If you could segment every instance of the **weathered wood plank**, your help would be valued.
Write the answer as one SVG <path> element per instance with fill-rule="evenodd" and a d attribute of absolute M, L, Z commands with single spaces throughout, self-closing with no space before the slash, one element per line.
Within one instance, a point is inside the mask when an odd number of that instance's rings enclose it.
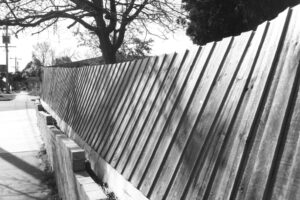
<path fill-rule="evenodd" d="M 244 78 L 244 71 L 240 70 L 240 66 L 247 51 L 247 49 L 252 37 L 251 33 L 247 33 L 242 36 L 234 39 L 231 49 L 225 61 L 221 73 L 214 78 L 217 82 L 210 95 L 210 99 L 205 99 L 202 95 L 199 89 L 198 90 L 187 114 L 192 116 L 187 116 L 193 123 L 186 133 L 185 127 L 183 125 L 179 131 L 180 133 L 172 150 L 169 159 L 169 166 L 167 165 L 164 169 L 168 169 L 173 172 L 171 173 L 164 171 L 161 172 L 162 176 L 167 180 L 160 180 L 166 182 L 164 189 L 167 189 L 166 194 L 161 188 L 157 187 L 158 191 L 151 196 L 159 198 L 176 199 L 180 199 L 189 177 L 195 176 L 194 168 L 204 165 L 207 157 L 207 148 L 212 149 L 216 145 L 211 143 L 218 132 L 214 134 L 214 128 L 219 127 L 218 131 L 222 130 L 224 127 L 219 121 L 220 116 L 226 115 L 222 111 L 227 105 L 226 103 L 230 97 L 230 92 L 229 92 L 240 88 L 233 86 L 237 76 L 239 76 L 238 83 L 241 83 L 240 92 L 244 91 L 242 78 L 247 79 L 247 72 Z M 203 107 L 197 105 L 202 98 Z M 196 138 L 199 134 L 203 135 L 200 141 Z M 174 159 L 175 166 L 171 166 L 171 159 Z M 198 113 L 192 108 L 199 107 Z M 227 109 L 230 111 L 235 110 L 230 107 Z M 160 185 L 158 181 L 157 186 Z M 230 121 L 230 119 L 224 119 Z"/>
<path fill-rule="evenodd" d="M 105 136 L 103 135 L 105 133 L 101 132 L 101 134 L 103 136 L 97 138 L 97 140 L 94 141 L 95 143 L 97 142 L 97 143 L 100 143 L 98 141 L 101 141 L 102 139 Z M 107 120 L 107 119 L 104 119 L 104 120 Z M 98 145 L 96 144 L 97 147 Z M 93 142 L 92 144 L 94 144 Z M 128 115 L 129 115 L 129 112 Z M 97 141 L 97 140 L 99 140 Z M 120 92 L 120 91 L 119 91 Z M 98 128 L 97 129 L 98 129 Z"/>
<path fill-rule="evenodd" d="M 148 62 L 146 66 L 146 70 L 139 84 L 136 92 L 133 99 L 132 99 L 131 103 L 127 109 L 126 114 L 125 114 L 121 124 L 120 125 L 116 130 L 117 132 L 116 136 L 107 153 L 105 157 L 108 162 L 111 163 L 115 150 L 122 141 L 122 140 L 124 136 L 124 132 L 126 128 L 131 121 L 131 116 L 135 115 L 136 113 L 136 109 L 140 101 L 140 100 L 144 93 L 145 89 L 147 86 L 153 70 L 155 63 L 156 57 L 152 57 Z"/>
<path fill-rule="evenodd" d="M 300 38 L 299 34 L 300 28 L 297 28 L 296 23 L 298 23 L 299 15 L 294 16 L 297 20 L 293 20 L 291 25 L 287 32 L 286 37 L 289 38 L 289 42 L 284 42 L 281 52 L 273 82 L 274 90 L 271 90 L 269 98 L 270 102 L 268 99 L 266 108 L 270 106 L 270 110 L 265 109 L 268 113 L 263 115 L 262 119 L 259 124 L 258 132 L 262 132 L 262 137 L 254 142 L 258 149 L 255 159 L 253 171 L 250 178 L 245 199 L 262 198 L 264 194 L 268 195 L 270 188 L 268 188 L 268 182 L 266 181 L 272 180 L 272 165 L 277 162 L 276 157 L 277 149 L 281 145 L 280 139 L 286 140 L 281 136 L 285 134 L 285 123 L 291 112 L 289 108 L 290 99 L 292 99 L 295 92 L 294 89 L 294 84 L 296 79 L 299 74 L 298 69 L 299 59 L 294 56 L 295 52 L 300 52 L 300 47 L 299 42 Z M 289 23 L 289 17 L 286 22 Z M 257 146 L 255 142 L 259 143 Z M 254 191 L 257 194 L 253 194 Z M 272 93 L 274 91 L 274 96 Z"/>
<path fill-rule="evenodd" d="M 60 88 L 57 88 L 56 95 L 56 96 L 58 99 L 56 101 L 66 102 L 66 99 L 63 98 L 63 95 L 71 86 L 66 83 L 66 79 L 67 73 L 70 77 L 69 71 L 68 73 L 67 70 L 61 69 L 57 69 L 58 73 L 59 71 L 59 76 L 58 74 L 57 78 L 60 84 Z M 63 111 L 64 112 L 65 112 L 64 109 L 54 108 L 55 109 L 59 111 L 61 111 L 57 114 L 61 116 Z M 76 80 L 74 78 L 72 81 L 73 86 L 74 90 L 75 88 L 74 84 Z M 70 104 L 72 104 L 73 99 L 73 95 L 72 95 L 70 100 Z M 72 73 L 74 70 L 77 75 L 78 78 L 77 69 L 72 69 Z M 66 115 L 67 119 L 70 115 L 70 112 Z"/>
<path fill-rule="evenodd" d="M 108 98 L 110 102 L 111 100 L 109 99 L 114 90 L 117 85 L 124 68 L 123 66 L 124 65 L 120 63 L 113 66 L 112 67 L 116 68 L 108 86 L 107 91 L 103 96 L 101 100 L 101 107 L 100 107 L 94 112 L 96 113 L 94 119 L 93 118 L 94 122 L 91 125 L 89 130 L 90 134 L 90 138 L 89 136 L 86 140 L 94 149 L 94 146 L 97 140 L 100 136 L 102 136 L 101 132 L 99 132 L 99 129 L 98 124 L 100 123 L 100 119 L 104 116 L 102 116 L 104 111 L 106 111 L 108 106 L 107 107 L 108 100 Z"/>
<path fill-rule="evenodd" d="M 116 84 L 111 94 L 107 99 L 107 104 L 106 108 L 104 112 L 100 118 L 96 127 L 95 125 L 95 129 L 97 129 L 99 133 L 97 138 L 95 141 L 95 143 L 92 143 L 91 146 L 95 148 L 93 149 L 97 149 L 98 147 L 99 141 L 100 141 L 104 138 L 105 134 L 102 130 L 102 127 L 105 121 L 109 119 L 113 112 L 115 106 L 116 107 L 119 103 L 119 97 L 123 95 L 125 87 L 127 86 L 129 66 L 131 64 L 128 62 L 121 66 L 122 70 L 119 76 Z"/>
<path fill-rule="evenodd" d="M 212 132 L 214 136 L 209 144 L 208 148 L 206 151 L 204 161 L 199 161 L 200 163 L 204 162 L 203 166 L 198 176 L 198 181 L 200 189 L 198 196 L 204 194 L 213 171 L 214 165 L 216 165 L 216 161 L 220 153 L 223 142 L 226 135 L 230 135 L 231 130 L 233 123 L 240 120 L 237 116 L 239 110 L 241 109 L 243 100 L 245 96 L 245 91 L 249 90 L 248 86 L 250 78 L 254 69 L 255 64 L 263 43 L 264 41 L 264 35 L 266 34 L 267 26 L 261 26 L 257 30 L 253 40 L 253 44 L 249 47 L 249 53 L 246 55 L 236 80 L 231 90 L 227 101 L 217 123 L 217 125 Z M 210 146 L 214 146 L 214 148 L 209 147 Z M 202 160 L 199 156 L 198 159 Z"/>
<path fill-rule="evenodd" d="M 102 67 L 94 66 L 96 67 L 95 76 L 95 81 L 92 87 L 89 87 L 91 95 L 87 95 L 89 94 L 85 92 L 87 91 L 83 91 L 82 95 L 82 99 L 78 105 L 77 108 L 77 112 L 82 113 L 82 115 L 76 115 L 79 117 L 75 119 L 75 126 L 74 128 L 78 134 L 82 137 L 84 133 L 81 131 L 80 130 L 80 126 L 81 128 L 87 119 L 86 116 L 86 114 L 88 110 L 87 108 L 93 107 L 95 101 L 92 100 L 96 98 L 99 93 L 98 89 L 102 84 L 103 82 L 101 81 L 105 75 L 106 74 L 107 66 L 105 65 L 100 66 Z M 84 86 L 83 82 L 82 85 Z"/>
<path fill-rule="evenodd" d="M 84 84 L 86 80 L 86 77 L 88 72 L 87 68 L 78 68 L 82 71 L 81 74 L 82 80 L 80 81 L 80 85 L 78 95 L 79 97 L 80 95 L 81 99 L 77 105 L 77 112 L 79 113 L 83 113 L 83 109 L 82 108 L 85 102 L 86 102 L 85 100 L 87 95 L 85 93 Z M 73 124 L 74 129 L 78 129 L 80 125 L 81 119 L 78 119 L 82 116 L 80 115 L 75 115 L 75 118 Z"/>
<path fill-rule="evenodd" d="M 140 73 L 142 73 L 144 69 L 142 69 L 138 67 L 142 62 L 142 60 L 138 60 L 138 61 L 131 62 L 129 66 L 129 70 L 131 73 L 131 75 L 129 74 L 130 77 L 128 82 L 124 83 L 124 87 L 121 88 L 124 89 L 124 93 L 119 93 L 119 97 L 120 101 L 118 105 L 117 105 L 109 118 L 110 119 L 105 119 L 104 122 L 103 126 L 101 129 L 103 136 L 101 140 L 99 138 L 95 145 L 95 149 L 100 153 L 102 149 L 107 143 L 108 138 L 109 138 L 113 137 L 110 132 L 110 131 L 114 126 L 118 119 L 118 117 L 124 106 L 128 100 L 128 98 L 132 92 L 131 90 L 134 86 L 136 79 L 133 77 L 138 77 Z"/>
<path fill-rule="evenodd" d="M 92 136 L 90 135 L 95 136 L 94 130 L 94 129 L 93 125 L 97 119 L 97 115 L 102 111 L 105 97 L 110 91 L 109 89 L 118 71 L 118 68 L 116 64 L 114 65 L 111 64 L 106 66 L 110 69 L 108 69 L 108 74 L 106 75 L 106 79 L 104 84 L 103 85 L 102 89 L 98 91 L 99 95 L 98 97 L 91 100 L 94 101 L 94 106 L 93 108 L 89 107 L 90 111 L 88 113 L 88 121 L 87 126 L 84 127 L 84 131 L 85 133 L 83 139 L 89 143 L 92 142 L 88 139 Z"/>
<path fill-rule="evenodd" d="M 139 67 L 135 67 L 137 66 L 137 62 L 133 60 L 128 67 L 128 73 L 122 82 L 121 92 L 117 92 L 118 95 L 117 98 L 116 104 L 112 110 L 110 115 L 107 119 L 103 119 L 103 124 L 101 128 L 101 133 L 102 131 L 103 136 L 100 140 L 99 138 L 97 142 L 95 145 L 95 150 L 100 153 L 103 146 L 106 142 L 109 136 L 109 131 L 107 131 L 110 125 L 114 123 L 122 109 L 131 92 L 131 90 L 133 86 L 136 79 L 134 78 L 138 75 L 139 71 Z"/>
<path fill-rule="evenodd" d="M 62 87 L 61 85 L 62 81 L 61 74 L 62 76 L 61 71 L 60 69 L 58 72 L 57 70 L 57 75 L 55 81 L 55 82 L 59 82 L 61 84 L 58 86 Z M 56 95 L 54 97 L 54 101 L 57 102 L 58 98 L 59 91 L 58 88 L 55 88 L 55 91 Z M 58 106 L 58 105 L 57 103 L 53 105 L 53 107 L 56 111 Z"/>
<path fill-rule="evenodd" d="M 68 107 L 70 102 L 71 90 L 70 88 L 66 89 L 64 92 L 65 93 L 64 98 L 63 110 L 65 111 L 62 116 L 62 119 L 65 120 L 68 113 L 69 112 Z M 66 85 L 70 86 L 72 83 L 72 74 L 73 74 L 71 69 L 69 68 L 67 68 L 67 73 L 68 75 L 66 77 Z M 53 95 L 56 96 L 57 90 L 63 87 L 65 87 L 61 85 L 62 84 L 57 82 L 58 85 L 55 86 L 55 89 Z M 56 75 L 56 80 L 58 76 L 59 75 Z M 54 108 L 53 105 L 52 108 Z M 57 71 L 58 73 L 58 70 Z"/>
<path fill-rule="evenodd" d="M 277 18 L 276 23 L 271 23 L 267 36 L 260 55 L 256 64 L 256 68 L 251 78 L 249 86 L 247 101 L 245 107 L 239 115 L 238 118 L 242 119 L 240 122 L 235 124 L 231 133 L 227 135 L 221 149 L 221 153 L 218 157 L 216 165 L 214 167 L 211 177 L 204 195 L 204 198 L 208 197 L 213 199 L 221 197 L 226 199 L 230 196 L 224 196 L 232 190 L 235 179 L 242 156 L 241 152 L 243 152 L 247 138 L 253 131 L 252 129 L 256 124 L 255 120 L 259 119 L 259 114 L 262 110 L 261 106 L 264 104 L 265 96 L 268 90 L 274 69 L 274 64 L 277 52 L 279 52 L 280 41 L 282 39 L 282 31 L 286 21 L 287 12 Z M 220 169 L 221 162 L 223 167 Z M 261 66 L 266 66 L 263 68 L 259 67 Z"/>
<path fill-rule="evenodd" d="M 84 100 L 83 89 L 83 84 L 84 78 L 83 76 L 84 72 L 84 68 L 80 67 L 78 67 L 78 77 L 79 77 L 77 82 L 76 83 L 75 88 L 76 86 L 76 91 L 75 93 L 76 97 L 76 101 L 74 101 L 73 105 L 75 108 L 74 113 L 73 112 L 74 117 L 72 119 L 69 123 L 72 127 L 75 127 L 75 124 L 79 122 L 75 120 L 78 119 L 78 115 L 74 115 L 75 112 L 76 113 L 82 112 L 78 110 L 81 106 Z"/>
<path fill-rule="evenodd" d="M 149 138 L 149 131 L 148 131 L 156 120 L 159 114 L 168 92 L 169 88 L 171 85 L 171 83 L 167 84 L 166 82 L 172 82 L 176 74 L 176 70 L 170 71 L 177 54 L 174 53 L 170 55 L 167 55 L 163 64 L 162 69 L 162 73 L 165 74 L 164 78 L 159 84 L 159 90 L 155 98 L 155 101 L 152 108 L 150 113 L 149 114 L 148 120 L 145 120 L 144 124 L 143 124 L 141 129 L 137 135 L 141 135 L 139 140 L 136 142 L 135 146 L 137 147 L 144 146 L 146 142 L 147 138 Z M 125 168 L 123 169 L 125 178 L 129 179 L 130 174 L 132 173 L 132 169 L 137 160 L 139 153 L 141 152 L 141 148 L 133 148 L 130 154 L 129 158 L 124 166 L 124 168 L 125 166 L 127 171 L 125 171 Z"/>
<path fill-rule="evenodd" d="M 185 63 L 188 52 L 184 51 L 179 53 L 174 63 L 173 68 L 175 72 L 176 76 L 175 76 L 173 81 L 168 83 L 171 84 L 166 100 L 164 104 L 163 109 L 161 113 L 158 117 L 157 123 L 153 127 L 151 131 L 153 135 L 145 147 L 146 147 L 145 151 L 143 151 L 142 156 L 138 159 L 142 158 L 137 163 L 135 172 L 136 172 L 133 176 L 133 182 L 136 182 L 139 178 L 139 182 L 142 178 L 142 175 L 146 167 L 146 165 L 145 165 L 149 160 L 151 156 L 151 152 L 154 150 L 153 148 L 156 144 L 158 140 L 160 131 L 160 128 L 164 126 L 164 125 L 168 120 L 169 116 L 172 112 L 174 104 L 179 93 L 180 88 L 185 79 L 187 73 L 185 72 L 186 68 L 183 69 L 183 66 L 186 67 Z"/>
<path fill-rule="evenodd" d="M 269 93 L 269 97 L 265 97 L 265 102 L 264 111 L 261 115 L 260 120 L 256 123 L 258 123 L 257 127 L 256 134 L 252 134 L 252 138 L 250 137 L 251 139 L 248 148 L 251 146 L 251 151 L 246 151 L 247 155 L 246 156 L 247 160 L 243 160 L 243 165 L 241 165 L 240 170 L 240 175 L 237 180 L 233 189 L 233 194 L 230 196 L 236 196 L 236 198 L 245 198 L 245 194 L 246 195 L 249 188 L 250 180 L 252 176 L 253 175 L 247 172 L 249 169 L 249 172 L 254 173 L 254 169 L 255 161 L 258 151 L 260 144 L 260 142 L 264 136 L 263 137 L 264 133 L 265 124 L 267 120 L 269 113 L 270 113 L 271 105 L 273 100 L 270 101 L 270 97 L 274 98 L 275 93 L 277 86 L 278 80 L 280 76 L 282 68 L 278 65 L 278 61 L 276 61 L 276 70 L 277 72 L 273 75 L 273 79 L 272 86 L 270 86 Z M 283 42 L 284 36 L 284 32 L 286 31 L 286 28 L 282 27 L 280 32 L 283 36 L 281 37 Z M 271 21 L 271 25 L 275 26 L 276 21 Z M 282 47 L 280 50 L 280 46 L 277 48 L 281 51 L 282 51 Z M 287 24 L 289 20 L 287 18 L 286 23 Z M 279 54 L 277 57 L 279 58 Z M 271 156 L 271 154 L 267 156 Z M 279 112 L 278 115 L 280 115 Z M 281 29 L 276 29 L 279 30 Z M 271 29 L 270 32 L 272 31 Z"/>
<path fill-rule="evenodd" d="M 215 87 L 219 88 L 224 84 L 224 88 L 222 88 L 218 90 L 214 89 L 214 94 L 220 93 L 219 96 L 222 100 L 222 95 L 225 91 L 226 85 L 226 78 L 227 78 L 227 82 L 231 80 L 231 77 L 234 71 L 228 72 L 228 78 L 224 73 L 223 66 L 226 58 L 231 47 L 232 39 L 228 38 L 227 40 L 223 41 L 222 53 L 218 52 L 215 52 L 213 61 L 219 60 L 215 63 L 211 62 L 206 71 L 210 76 L 205 75 L 204 77 L 210 79 L 204 79 L 204 84 L 209 84 L 202 88 L 206 88 L 206 93 L 201 97 L 201 93 L 196 94 L 197 98 L 193 99 L 192 106 L 198 104 L 196 113 L 192 114 L 192 111 L 187 112 L 187 109 L 185 114 L 191 113 L 190 119 L 188 115 L 184 117 L 193 123 L 186 127 L 185 120 L 178 127 L 177 134 L 179 132 L 184 134 L 178 136 L 181 138 L 176 138 L 177 136 L 173 139 L 174 147 L 170 146 L 168 151 L 172 150 L 178 152 L 168 158 L 175 159 L 174 165 L 176 166 L 176 160 L 178 160 L 181 153 L 182 149 L 185 145 L 184 144 L 187 139 L 188 135 L 190 135 L 193 127 L 197 116 L 201 116 L 204 108 L 205 108 L 208 101 L 208 97 L 211 97 L 211 90 Z M 156 180 L 164 183 L 165 186 L 161 187 L 154 188 L 155 186 L 154 184 L 149 194 L 154 198 L 162 198 L 165 193 L 164 189 L 165 190 L 168 186 L 168 182 L 172 175 L 173 166 L 164 166 L 162 165 L 160 170 L 163 170 L 158 174 L 163 174 L 163 178 L 160 178 L 157 173 Z M 205 111 L 203 115 L 207 117 L 207 124 L 212 122 L 211 118 L 215 118 L 213 113 L 212 116 L 207 115 Z M 218 79 L 221 83 L 223 75 L 225 78 L 224 83 L 214 86 Z M 219 106 L 211 104 L 211 106 L 207 106 L 215 110 Z M 199 149 L 202 145 L 199 144 L 194 150 Z M 212 101 L 222 102 L 217 98 Z M 203 133 L 203 137 L 205 138 L 207 134 Z M 164 161 L 168 163 L 167 156 Z M 172 172 L 170 173 L 167 172 L 168 168 Z M 157 185 L 161 185 L 158 181 Z M 214 97 L 219 95 L 212 95 Z M 219 75 L 220 72 L 222 72 L 220 76 Z M 198 89 L 197 87 L 194 89 Z M 201 102 L 201 104 L 198 103 Z M 166 174 L 163 173 L 166 172 Z"/>
<path fill-rule="evenodd" d="M 58 77 L 57 77 L 59 81 L 63 84 L 65 82 L 60 80 L 64 80 L 62 76 L 64 75 L 64 70 L 66 69 L 63 69 L 59 71 L 59 73 Z M 61 115 L 63 111 L 64 110 L 61 110 L 59 109 L 62 103 L 63 102 L 59 102 L 59 100 L 57 104 L 56 102 L 55 110 L 57 110 L 57 112 Z M 62 88 L 61 91 L 60 89 L 56 96 L 58 99 L 55 100 L 57 101 L 59 99 L 61 99 L 63 93 L 62 90 L 63 92 Z"/>
<path fill-rule="evenodd" d="M 107 131 L 110 136 L 108 140 L 101 150 L 101 155 L 105 160 L 110 148 L 114 141 L 116 137 L 121 136 L 119 135 L 118 134 L 118 130 L 120 126 L 121 126 L 129 108 L 132 103 L 132 102 L 135 97 L 141 81 L 142 81 L 144 74 L 147 70 L 146 66 L 149 60 L 149 58 L 145 59 L 139 61 L 141 62 L 137 62 L 136 65 L 140 70 L 132 88 L 127 99 L 126 99 L 125 103 L 117 116 L 117 118 L 115 122 L 108 127 Z"/>
<path fill-rule="evenodd" d="M 94 87 L 89 89 L 91 89 L 91 95 L 89 95 L 84 93 L 84 96 L 83 103 L 82 107 L 79 109 L 83 110 L 81 111 L 82 115 L 80 115 L 80 119 L 79 120 L 80 126 L 79 124 L 78 128 L 77 132 L 83 137 L 85 136 L 86 132 L 82 131 L 85 127 L 84 126 L 89 119 L 88 117 L 89 115 L 90 109 L 94 107 L 96 100 L 96 99 L 100 93 L 101 93 L 99 89 L 102 89 L 103 86 L 109 72 L 109 67 L 108 69 L 107 65 L 103 65 L 102 68 L 101 72 L 99 73 L 99 77 L 96 78 L 96 83 Z"/>
<path fill-rule="evenodd" d="M 111 79 L 111 75 L 112 75 L 114 70 L 112 69 L 114 68 L 110 67 L 112 65 L 105 65 L 105 69 L 104 74 L 102 78 L 102 82 L 101 80 L 100 83 L 95 89 L 95 92 L 96 96 L 92 99 L 92 103 L 90 107 L 85 109 L 83 116 L 84 116 L 85 120 L 84 126 L 81 126 L 81 128 L 78 132 L 82 133 L 82 138 L 85 140 L 87 137 L 89 133 L 87 129 L 88 128 L 89 128 L 95 119 L 94 117 L 95 117 L 96 112 L 92 112 L 95 111 L 97 107 L 98 109 L 101 102 L 102 98 Z"/>
<path fill-rule="evenodd" d="M 48 92 L 51 94 L 53 94 L 54 88 L 56 87 L 54 87 L 56 83 L 55 81 L 54 81 L 52 82 L 51 83 L 51 84 L 49 88 L 50 91 Z M 49 105 L 52 106 L 53 102 L 52 100 L 53 96 L 51 95 L 48 96 Z M 52 68 L 51 70 L 52 71 L 51 75 L 51 79 L 49 80 L 53 79 L 51 80 L 56 80 L 55 79 L 56 76 L 54 76 L 56 71 L 55 72 Z"/>
<path fill-rule="evenodd" d="M 70 104 L 70 108 L 71 110 L 70 115 L 70 119 L 68 120 L 69 124 L 73 124 L 74 120 L 75 122 L 77 118 L 77 115 L 74 115 L 74 113 L 78 113 L 80 108 L 82 107 L 82 103 L 84 102 L 84 106 L 88 106 L 89 102 L 87 97 L 89 93 L 92 95 L 91 90 L 92 86 L 93 88 L 95 83 L 96 74 L 98 74 L 94 72 L 98 71 L 98 66 L 92 66 L 94 67 L 90 67 L 90 74 L 94 74 L 95 76 L 91 77 L 91 79 L 89 83 L 85 80 L 80 80 L 80 76 L 76 75 L 75 77 L 72 77 L 77 80 L 74 84 L 69 87 L 74 87 L 73 95 L 72 97 L 72 101 Z M 81 69 L 82 68 L 76 68 L 80 73 Z M 88 87 L 86 90 L 83 88 Z M 85 79 L 86 79 L 86 77 L 82 78 Z M 86 84 L 89 84 L 89 86 L 87 85 Z"/>
<path fill-rule="evenodd" d="M 158 171 L 157 171 L 161 162 L 164 157 L 166 151 L 169 146 L 169 144 L 174 136 L 177 125 L 181 122 L 182 116 L 191 97 L 191 94 L 193 90 L 193 86 L 187 85 L 193 77 L 191 73 L 194 69 L 195 65 L 194 64 L 198 57 L 200 49 L 196 47 L 196 48 L 189 50 L 187 55 L 185 59 L 186 59 L 182 67 L 182 71 L 180 72 L 183 77 L 182 82 L 178 82 L 176 86 L 178 89 L 178 96 L 174 98 L 175 102 L 174 103 L 175 108 L 172 111 L 168 120 L 169 123 L 165 124 L 159 137 L 158 141 L 155 146 L 143 176 L 144 177 L 143 184 L 141 184 L 141 190 L 147 194 L 150 189 L 151 183 L 155 182 L 154 178 Z"/>
<path fill-rule="evenodd" d="M 298 191 L 300 186 L 299 185 L 299 178 L 297 177 L 300 172 L 300 167 L 299 163 L 300 163 L 299 157 L 300 143 L 300 139 L 299 135 L 300 129 L 299 123 L 300 119 L 300 111 L 299 113 L 300 105 L 300 92 L 298 88 L 297 98 L 292 112 L 291 122 L 287 125 L 288 129 L 287 138 L 284 145 L 284 149 L 280 161 L 276 175 L 276 178 L 274 182 L 274 187 L 271 199 L 277 200 L 286 199 L 299 199 L 300 195 Z"/>
<path fill-rule="evenodd" d="M 126 147 L 128 143 L 128 140 L 130 140 L 132 135 L 132 131 L 131 130 L 133 129 L 140 118 L 143 111 L 143 110 L 147 104 L 149 104 L 148 100 L 155 81 L 158 75 L 158 71 L 160 71 L 161 63 L 159 63 L 158 57 L 154 57 L 153 60 L 154 58 L 153 66 L 149 75 L 148 74 L 147 82 L 142 90 L 142 92 L 137 102 L 137 104 L 134 109 L 134 112 L 132 113 L 124 130 L 121 138 L 119 143 L 116 147 L 112 155 L 110 164 L 115 168 L 118 161 L 120 157 L 120 154 L 126 149 L 123 147 Z"/>
<path fill-rule="evenodd" d="M 278 168 L 276 172 L 276 178 L 273 183 L 274 183 L 273 192 L 271 198 L 276 200 L 285 199 L 299 199 L 300 197 L 299 186 L 300 180 L 299 176 L 300 172 L 300 137 L 299 139 L 300 125 L 299 123 L 300 119 L 300 111 L 299 113 L 300 105 L 300 97 L 299 82 L 299 76 L 295 79 L 296 83 L 297 96 L 295 96 L 295 105 L 292 107 L 290 112 L 292 116 L 290 122 L 286 125 L 287 137 L 284 143 L 284 147 Z M 299 11 L 300 7 L 296 7 L 298 8 L 293 8 L 293 12 L 291 17 L 290 28 L 292 27 L 299 17 Z M 294 60 L 294 65 L 298 63 L 298 71 L 300 67 L 299 63 L 300 59 L 299 50 L 293 52 L 298 55 L 294 56 L 299 59 L 297 61 L 292 57 L 289 59 Z M 297 44 L 294 45 L 297 46 Z M 296 94 L 296 92 L 293 93 Z"/>
<path fill-rule="evenodd" d="M 130 131 L 130 135 L 129 138 L 124 146 L 127 147 L 122 150 L 122 151 L 119 159 L 117 163 L 115 168 L 120 172 L 122 172 L 122 171 L 125 166 L 128 159 L 129 153 L 133 150 L 137 140 L 141 135 L 140 131 L 143 125 L 150 115 L 154 106 L 153 106 L 159 91 L 159 89 L 161 85 L 161 81 L 164 80 L 166 69 L 165 71 L 163 67 L 167 56 L 163 55 L 158 57 L 158 62 L 157 60 L 156 68 L 154 69 L 157 74 L 154 81 L 149 93 L 147 101 L 144 104 L 142 110 L 136 120 L 135 123 Z"/>
<path fill-rule="evenodd" d="M 66 121 L 70 122 L 74 112 L 74 107 L 72 105 L 73 101 L 77 98 L 73 95 L 75 95 L 75 88 L 76 90 L 75 84 L 78 78 L 78 75 L 77 68 L 71 70 L 69 88 L 69 94 L 70 92 L 68 99 L 67 98 L 68 102 L 67 113 L 65 117 L 65 121 Z M 65 85 L 64 87 L 66 87 Z"/>

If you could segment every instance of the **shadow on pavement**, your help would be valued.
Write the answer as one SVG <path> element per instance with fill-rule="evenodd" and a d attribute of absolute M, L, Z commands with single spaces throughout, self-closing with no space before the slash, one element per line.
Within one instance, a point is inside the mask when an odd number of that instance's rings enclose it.
<path fill-rule="evenodd" d="M 4 187 L 12 191 L 16 192 L 16 193 L 30 198 L 31 199 L 40 200 L 44 200 L 44 198 L 40 198 L 32 196 L 30 193 L 25 193 L 21 191 L 17 190 L 16 189 L 9 186 L 10 185 L 5 185 L 0 183 L 0 186 Z M 11 195 L 6 197 L 11 197 L 9 198 L 13 199 L 15 195 Z"/>
<path fill-rule="evenodd" d="M 24 161 L 26 156 L 29 161 L 34 160 L 34 155 L 30 155 L 30 152 L 18 152 L 18 154 L 25 153 L 27 155 L 20 155 L 20 158 L 12 153 L 8 152 L 2 148 L 0 148 L 0 166 L 5 167 L 4 168 L 3 171 L 5 174 L 5 170 L 9 174 L 11 170 L 16 171 L 13 173 L 19 174 L 19 169 L 21 173 L 23 172 L 33 177 L 33 180 L 28 179 L 22 180 L 22 178 L 17 180 L 16 181 L 15 185 L 10 182 L 7 184 L 5 183 L 8 180 L 1 180 L 5 182 L 4 183 L 0 183 L 0 187 L 2 191 L 5 187 L 9 191 L 11 191 L 6 194 L 9 196 L 5 196 L 5 193 L 0 193 L 0 199 L 5 197 L 6 198 L 11 198 L 11 199 L 22 196 L 31 199 L 40 200 L 44 199 L 45 194 L 43 193 L 47 191 L 47 186 L 43 184 L 44 180 L 44 172 L 40 169 L 38 167 L 34 166 L 28 162 Z M 35 180 L 39 180 L 40 186 L 32 186 L 37 188 L 37 192 L 36 190 L 26 192 L 23 187 L 18 188 L 22 181 L 26 181 L 33 182 L 29 184 L 37 184 Z M 10 165 L 14 165 L 11 168 Z M 33 156 L 33 160 L 31 157 Z M 26 188 L 27 186 L 23 186 Z M 7 168 L 5 166 L 6 164 Z M 13 195 L 11 193 L 12 191 Z"/>
<path fill-rule="evenodd" d="M 11 101 L 15 99 L 16 98 L 16 94 L 0 94 L 0 101 Z"/>
<path fill-rule="evenodd" d="M 43 180 L 43 176 L 44 172 L 38 168 L 34 166 L 29 163 L 26 162 L 18 157 L 7 151 L 1 148 L 0 149 L 0 158 L 13 165 L 17 168 L 28 174 L 29 174 L 37 179 L 42 180 Z"/>

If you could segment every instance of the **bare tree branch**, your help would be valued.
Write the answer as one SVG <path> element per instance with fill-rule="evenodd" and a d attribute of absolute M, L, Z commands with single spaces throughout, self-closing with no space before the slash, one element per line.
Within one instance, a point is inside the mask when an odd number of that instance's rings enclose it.
<path fill-rule="evenodd" d="M 18 27 L 18 32 L 30 27 L 39 27 L 38 33 L 58 23 L 60 19 L 69 19 L 72 21 L 68 27 L 69 28 L 73 27 L 75 24 L 79 24 L 89 31 L 95 33 L 99 39 L 100 44 L 100 48 L 106 61 L 110 63 L 115 61 L 115 54 L 121 46 L 124 41 L 126 32 L 130 31 L 131 23 L 139 24 L 140 28 L 144 28 L 144 33 L 150 33 L 147 23 L 156 24 L 165 28 L 166 31 L 173 31 L 175 26 L 170 24 L 175 24 L 177 16 L 183 16 L 179 5 L 172 0 L 0 0 L 0 25 L 5 25 Z M 105 58 L 105 56 L 113 55 L 110 57 Z"/>

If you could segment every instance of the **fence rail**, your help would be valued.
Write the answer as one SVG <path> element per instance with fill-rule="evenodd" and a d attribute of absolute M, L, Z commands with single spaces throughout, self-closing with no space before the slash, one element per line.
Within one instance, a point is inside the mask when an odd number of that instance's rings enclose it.
<path fill-rule="evenodd" d="M 299 89 L 300 73 L 300 5 L 286 10 L 273 20 L 262 24 L 255 31 L 245 32 L 239 36 L 226 38 L 219 42 L 210 43 L 202 47 L 197 47 L 181 52 L 111 65 L 59 68 L 46 68 L 44 73 L 42 99 L 68 127 L 61 125 L 61 129 L 67 132 L 71 128 L 73 133 L 83 140 L 86 144 L 146 197 L 154 200 L 171 199 L 300 199 L 300 140 L 299 136 L 300 126 L 300 93 Z"/>

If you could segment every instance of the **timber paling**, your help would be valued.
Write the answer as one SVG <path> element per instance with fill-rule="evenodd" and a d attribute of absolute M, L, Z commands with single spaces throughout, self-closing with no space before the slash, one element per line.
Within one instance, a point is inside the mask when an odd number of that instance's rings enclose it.
<path fill-rule="evenodd" d="M 261 24 L 255 31 L 245 32 L 239 36 L 226 38 L 221 41 L 210 43 L 202 47 L 196 47 L 186 51 L 118 64 L 72 68 L 46 68 L 44 74 L 42 99 L 56 114 L 62 120 L 104 160 L 147 198 L 155 200 L 170 199 L 300 199 L 300 93 L 299 89 L 300 73 L 300 5 L 285 11 L 272 21 Z"/>

